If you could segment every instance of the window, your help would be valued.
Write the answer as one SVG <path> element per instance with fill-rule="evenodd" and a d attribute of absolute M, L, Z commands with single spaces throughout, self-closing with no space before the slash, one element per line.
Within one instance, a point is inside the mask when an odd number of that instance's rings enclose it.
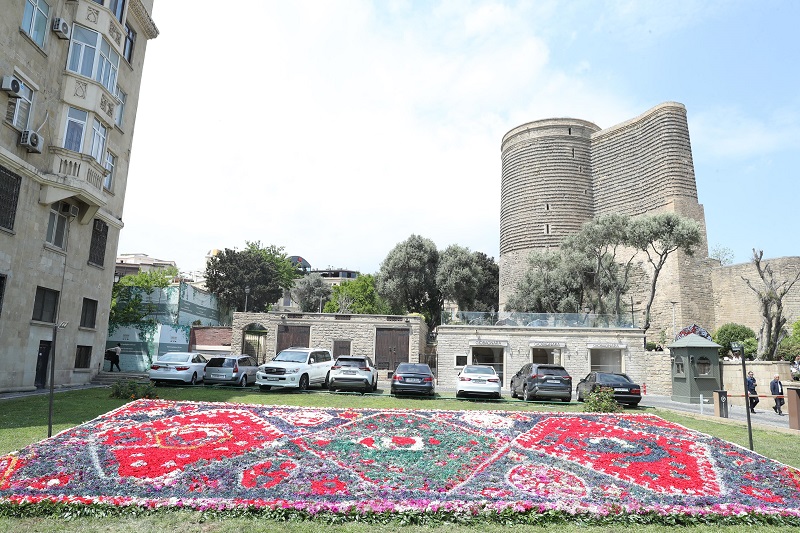
<path fill-rule="evenodd" d="M 700 376 L 705 376 L 711 374 L 711 364 L 710 360 L 706 357 L 699 357 L 697 361 L 697 374 Z"/>
<path fill-rule="evenodd" d="M 123 22 L 123 17 L 125 4 L 124 0 L 110 0 L 108 7 L 112 12 L 118 21 Z"/>
<path fill-rule="evenodd" d="M 458 367 L 462 367 L 467 365 L 468 363 L 468 356 L 465 354 L 461 355 L 456 355 L 455 358 L 455 366 Z"/>
<path fill-rule="evenodd" d="M 136 33 L 127 22 L 125 26 L 126 33 L 125 42 L 123 53 L 124 57 L 129 64 L 132 60 L 132 56 L 135 43 L 136 39 Z"/>
<path fill-rule="evenodd" d="M 675 376 L 685 376 L 685 372 L 684 361 L 682 356 L 676 356 L 674 361 L 675 369 Z"/>
<path fill-rule="evenodd" d="M 30 37 L 35 42 L 41 47 L 43 47 L 48 24 L 49 11 L 50 7 L 45 0 L 26 0 L 23 18 L 22 28 Z"/>
<path fill-rule="evenodd" d="M 90 368 L 91 355 L 92 351 L 92 346 L 78 345 L 76 352 L 75 364 L 75 368 Z"/>
<path fill-rule="evenodd" d="M 116 108 L 115 122 L 118 127 L 122 128 L 123 125 L 124 113 L 127 97 L 126 93 L 120 89 L 119 85 L 117 85 L 116 92 L 116 96 L 118 100 L 118 104 Z"/>
<path fill-rule="evenodd" d="M 59 292 L 54 290 L 49 289 L 42 287 L 37 287 L 34 305 L 32 320 L 51 323 L 54 323 L 55 321 L 59 298 Z"/>
<path fill-rule="evenodd" d="M 93 228 L 90 247 L 89 263 L 99 266 L 104 266 L 106 247 L 108 232 L 108 225 L 103 221 L 99 219 L 95 219 L 93 223 Z"/>
<path fill-rule="evenodd" d="M 81 315 L 80 326 L 81 327 L 94 329 L 96 324 L 97 302 L 98 301 L 84 297 Z"/>
<path fill-rule="evenodd" d="M 61 211 L 64 209 L 69 210 L 69 204 L 62 202 L 57 202 L 52 204 L 49 216 L 47 232 L 46 238 L 46 242 L 61 249 L 65 249 L 66 243 L 68 220 L 67 216 Z"/>
<path fill-rule="evenodd" d="M 20 130 L 28 129 L 29 122 L 32 106 L 34 93 L 33 89 L 26 84 L 22 79 L 16 78 L 20 83 L 20 98 L 9 98 L 7 107 L 6 120 Z"/>
<path fill-rule="evenodd" d="M 116 157 L 110 152 L 106 152 L 106 158 L 104 167 L 108 170 L 108 174 L 104 177 L 103 188 L 109 191 L 112 191 L 115 167 L 116 167 Z"/>
<path fill-rule="evenodd" d="M 91 154 L 98 163 L 103 164 L 105 163 L 105 148 L 108 131 L 105 125 L 103 125 L 97 118 L 93 118 L 93 124 Z"/>
<path fill-rule="evenodd" d="M 6 282 L 6 276 L 1 274 L 0 275 L 0 314 L 2 311 L 3 299 Z"/>
<path fill-rule="evenodd" d="M 0 227 L 10 230 L 14 230 L 14 224 L 17 205 L 20 189 L 21 177 L 8 170 L 4 167 L 0 165 Z"/>
<path fill-rule="evenodd" d="M 78 25 L 74 25 L 73 33 L 68 62 L 68 70 L 93 79 L 99 82 L 111 92 L 115 92 L 120 57 L 108 41 L 102 38 L 101 34 Z"/>
<path fill-rule="evenodd" d="M 64 148 L 77 152 L 81 152 L 85 130 L 88 118 L 88 113 L 82 110 L 70 107 L 68 112 Z"/>

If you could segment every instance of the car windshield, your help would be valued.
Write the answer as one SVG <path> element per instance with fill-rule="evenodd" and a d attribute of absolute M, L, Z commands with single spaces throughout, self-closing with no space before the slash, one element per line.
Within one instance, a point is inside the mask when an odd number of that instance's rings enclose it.
<path fill-rule="evenodd" d="M 463 369 L 463 373 L 486 374 L 492 375 L 495 374 L 495 370 L 491 367 L 481 366 L 467 366 Z"/>
<path fill-rule="evenodd" d="M 159 362 L 185 362 L 189 361 L 193 354 L 183 353 L 168 353 L 159 357 Z"/>
<path fill-rule="evenodd" d="M 345 359 L 339 358 L 336 363 L 337 366 L 358 367 L 367 366 L 366 360 L 362 359 L 355 359 L 351 358 Z"/>
<path fill-rule="evenodd" d="M 277 354 L 273 361 L 280 362 L 288 362 L 305 363 L 308 356 L 308 352 L 303 351 L 289 350 L 285 350 Z"/>
<path fill-rule="evenodd" d="M 561 367 L 539 367 L 539 371 L 542 375 L 559 376 L 564 376 L 568 375 L 565 369 Z"/>
<path fill-rule="evenodd" d="M 426 364 L 399 364 L 395 373 L 410 373 L 427 374 L 431 374 L 430 367 Z"/>
<path fill-rule="evenodd" d="M 236 363 L 236 359 L 224 358 L 219 358 L 215 357 L 210 359 L 207 364 L 208 367 L 217 368 L 233 368 Z"/>
<path fill-rule="evenodd" d="M 628 384 L 632 381 L 626 376 L 618 374 L 602 373 L 603 374 L 598 373 L 597 376 L 597 381 L 603 383 L 617 383 Z"/>

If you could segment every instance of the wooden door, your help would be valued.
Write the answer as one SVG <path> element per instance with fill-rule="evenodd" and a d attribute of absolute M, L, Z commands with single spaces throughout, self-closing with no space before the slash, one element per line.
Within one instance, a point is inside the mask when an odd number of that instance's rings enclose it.
<path fill-rule="evenodd" d="M 377 328 L 376 332 L 375 351 L 375 364 L 379 370 L 387 370 L 392 373 L 400 363 L 409 361 L 409 347 L 410 329 Z"/>
<path fill-rule="evenodd" d="M 276 352 L 277 353 L 289 347 L 309 347 L 310 339 L 310 326 L 279 325 L 278 330 Z"/>
<path fill-rule="evenodd" d="M 351 340 L 334 340 L 333 345 L 333 354 L 334 359 L 341 355 L 351 355 Z"/>

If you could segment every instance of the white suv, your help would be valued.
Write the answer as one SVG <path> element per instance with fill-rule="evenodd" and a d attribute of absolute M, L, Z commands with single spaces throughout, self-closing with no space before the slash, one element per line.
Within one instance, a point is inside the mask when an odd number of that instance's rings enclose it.
<path fill-rule="evenodd" d="M 334 361 L 329 350 L 317 348 L 291 347 L 280 352 L 270 361 L 260 366 L 256 373 L 256 384 L 263 390 L 269 390 L 273 387 L 307 389 L 312 385 L 320 385 L 325 388 L 328 383 L 329 373 Z"/>
<path fill-rule="evenodd" d="M 339 389 L 357 389 L 366 392 L 377 391 L 378 372 L 371 359 L 366 356 L 343 355 L 338 357 L 335 364 L 331 369 L 328 386 L 331 391 Z"/>

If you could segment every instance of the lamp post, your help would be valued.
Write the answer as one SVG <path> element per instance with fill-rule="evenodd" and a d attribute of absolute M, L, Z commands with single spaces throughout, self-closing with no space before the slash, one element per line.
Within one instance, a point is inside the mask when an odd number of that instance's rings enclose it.
<path fill-rule="evenodd" d="M 731 349 L 734 353 L 739 352 L 741 361 L 744 392 L 745 408 L 749 441 L 749 448 L 752 452 L 753 448 L 752 427 L 751 422 L 748 390 L 747 386 L 746 367 L 745 359 L 744 355 L 743 344 L 739 342 L 731 342 Z"/>
<path fill-rule="evenodd" d="M 245 290 L 245 299 L 244 312 L 247 312 L 248 297 L 250 292 L 250 287 L 248 286 L 246 286 L 244 290 Z"/>
<path fill-rule="evenodd" d="M 49 392 L 48 430 L 48 438 L 52 437 L 52 424 L 54 400 L 54 382 L 56 358 L 56 348 L 57 332 L 66 328 L 68 322 L 64 321 L 53 325 L 53 330 L 50 362 L 49 383 L 50 381 Z"/>

